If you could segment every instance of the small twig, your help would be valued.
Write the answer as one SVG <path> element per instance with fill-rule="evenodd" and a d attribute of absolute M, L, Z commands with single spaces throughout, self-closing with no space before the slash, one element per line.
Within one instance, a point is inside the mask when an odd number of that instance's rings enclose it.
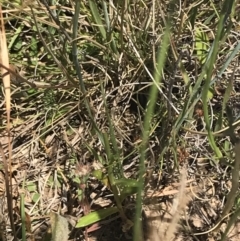
<path fill-rule="evenodd" d="M 207 234 L 211 232 L 212 232 L 217 229 L 224 219 L 225 219 L 233 213 L 230 213 L 226 215 L 219 220 L 215 226 L 208 230 L 204 232 L 194 233 L 192 234 L 197 236 Z"/>
<path fill-rule="evenodd" d="M 239 125 L 240 123 L 240 119 L 235 122 L 231 124 L 233 125 L 224 128 L 218 131 L 212 133 L 213 137 L 214 136 L 222 137 L 231 135 L 232 134 L 228 131 L 230 131 L 232 127 L 233 128 Z M 183 127 L 184 130 L 193 134 L 197 134 L 203 136 L 207 136 L 208 134 L 208 132 L 202 132 L 196 131 Z"/>
<path fill-rule="evenodd" d="M 7 70 L 11 75 L 15 77 L 16 80 L 15 80 L 14 84 L 16 85 L 20 85 L 22 81 L 24 83 L 25 83 L 29 85 L 33 88 L 38 89 L 57 89 L 61 88 L 63 89 L 67 89 L 75 87 L 76 86 L 71 84 L 71 83 L 66 86 L 65 84 L 61 84 L 55 85 L 54 86 L 50 84 L 45 82 L 35 81 L 28 80 L 19 74 L 14 70 L 10 68 L 7 67 L 1 63 L 0 62 L 0 67 L 1 67 Z M 16 82 L 18 83 L 15 83 Z"/>
<path fill-rule="evenodd" d="M 16 72 L 16 71 L 12 69 L 7 67 L 1 63 L 0 62 L 0 67 L 1 67 L 8 71 L 8 73 L 16 77 L 16 79 L 20 80 L 20 81 L 28 84 L 33 88 L 37 87 L 36 86 L 35 84 L 27 80 Z"/>

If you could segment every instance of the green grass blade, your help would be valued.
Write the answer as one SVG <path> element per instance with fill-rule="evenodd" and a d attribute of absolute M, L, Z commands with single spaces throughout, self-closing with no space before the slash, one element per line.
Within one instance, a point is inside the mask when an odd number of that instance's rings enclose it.
<path fill-rule="evenodd" d="M 118 213 L 118 208 L 116 207 L 108 207 L 110 208 L 103 209 L 89 213 L 89 214 L 80 218 L 76 225 L 76 228 L 82 228 L 90 225 L 94 223 L 102 220 L 113 214 Z"/>
<path fill-rule="evenodd" d="M 233 89 L 233 87 L 234 81 L 233 76 L 235 72 L 233 72 L 231 77 L 227 86 L 227 88 L 224 94 L 222 105 L 222 109 L 216 125 L 215 131 L 217 131 L 221 129 L 222 129 L 222 125 L 223 121 L 224 113 L 226 109 L 227 103 L 230 98 L 231 93 Z"/>
<path fill-rule="evenodd" d="M 204 114 L 204 118 L 206 125 L 206 129 L 208 133 L 208 137 L 209 143 L 218 158 L 222 158 L 222 154 L 220 150 L 217 146 L 215 142 L 214 137 L 211 131 L 210 121 L 208 111 L 208 93 L 209 91 L 214 64 L 216 60 L 221 41 L 224 36 L 223 34 L 224 24 L 225 23 L 228 16 L 231 12 L 229 14 L 229 10 L 228 3 L 226 6 L 226 0 L 221 15 L 220 13 L 220 17 L 218 25 L 216 37 L 214 41 L 206 63 L 204 67 L 205 67 L 207 76 L 205 82 L 202 93 L 203 108 Z"/>
<path fill-rule="evenodd" d="M 20 196 L 21 215 L 22 225 L 22 241 L 26 241 L 26 220 L 25 211 L 24 200 L 24 196 L 23 192 Z"/>
<path fill-rule="evenodd" d="M 89 0 L 89 4 L 92 14 L 93 17 L 95 22 L 96 23 L 99 30 L 104 40 L 106 41 L 106 31 L 102 22 L 101 17 L 99 13 L 98 9 L 94 0 Z"/>
<path fill-rule="evenodd" d="M 237 54 L 239 54 L 240 48 L 240 42 L 238 42 L 237 46 L 236 46 L 228 57 L 226 61 L 224 63 L 222 67 L 217 75 L 211 82 L 212 85 L 217 79 L 222 77 L 222 75 L 226 69 L 227 69 L 229 65 Z"/>
<path fill-rule="evenodd" d="M 113 38 L 113 33 L 112 28 L 110 24 L 109 13 L 108 15 L 107 5 L 105 0 L 103 0 L 102 3 L 104 15 L 105 20 L 106 24 L 106 29 L 107 29 L 106 33 L 107 43 L 110 43 L 111 48 L 116 55 L 118 53 L 114 37 Z"/>
<path fill-rule="evenodd" d="M 73 38 L 72 47 L 72 53 L 73 61 L 76 71 L 79 81 L 82 93 L 84 94 L 86 91 L 82 76 L 81 70 L 81 66 L 78 61 L 78 52 L 77 45 L 78 27 L 78 23 L 80 11 L 80 2 L 81 1 L 77 0 L 75 2 L 75 11 L 73 19 L 73 27 L 72 40 Z"/>
<path fill-rule="evenodd" d="M 17 39 L 21 33 L 24 26 L 22 25 L 20 26 L 16 29 L 16 31 L 11 39 L 10 43 L 8 45 L 8 49 L 10 50 Z"/>
<path fill-rule="evenodd" d="M 144 180 L 145 166 L 144 164 L 147 144 L 149 139 L 149 135 L 152 118 L 155 108 L 158 91 L 157 85 L 159 85 L 162 79 L 162 71 L 164 67 L 169 46 L 170 32 L 170 24 L 168 23 L 165 30 L 161 44 L 158 51 L 157 60 L 157 68 L 154 72 L 154 79 L 156 84 L 152 84 L 150 91 L 150 97 L 146 113 L 144 120 L 144 125 L 143 123 L 144 128 L 142 136 L 142 144 L 140 148 L 140 154 L 139 177 L 139 185 L 137 194 L 136 205 L 136 212 L 134 230 L 134 241 L 138 241 L 140 232 L 142 230 L 139 222 L 141 215 L 142 192 L 144 188 Z"/>

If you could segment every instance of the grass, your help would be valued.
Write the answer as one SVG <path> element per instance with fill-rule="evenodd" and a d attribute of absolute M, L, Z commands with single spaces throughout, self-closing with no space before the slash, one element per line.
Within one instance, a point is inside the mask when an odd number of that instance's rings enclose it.
<path fill-rule="evenodd" d="M 86 0 L 82 1 L 42 2 L 11 2 L 2 0 L 2 9 L 5 31 L 2 27 L 2 41 L 1 64 L 5 88 L 1 96 L 1 115 L 7 117 L 1 121 L 2 170 L 5 174 L 5 190 L 8 201 L 9 224 L 6 212 L 2 214 L 2 220 L 12 227 L 7 235 L 15 240 L 46 240 L 63 238 L 86 240 L 93 237 L 97 229 L 103 229 L 102 223 L 121 218 L 122 232 L 115 233 L 111 227 L 106 231 L 122 240 L 129 234 L 132 240 L 137 241 L 149 236 L 143 224 L 149 219 L 141 216 L 149 204 L 163 206 L 167 204 L 173 205 L 169 212 L 174 218 L 168 222 L 161 233 L 155 231 L 150 240 L 171 239 L 176 235 L 196 239 L 199 233 L 210 236 L 228 219 L 230 225 L 224 230 L 219 230 L 223 240 L 227 240 L 229 231 L 237 222 L 238 206 L 238 173 L 239 169 L 237 156 L 238 138 L 235 129 L 238 118 L 231 109 L 238 109 L 234 102 L 239 88 L 237 80 L 238 70 L 239 36 L 238 11 L 239 5 L 238 1 L 180 1 L 169 1 L 162 3 L 158 1 L 117 1 L 111 2 Z M 194 226 L 193 217 L 197 216 L 197 208 L 217 211 L 213 218 L 200 216 L 201 227 Z M 200 196 L 205 200 L 217 199 L 218 207 L 209 206 L 205 201 L 194 210 Z M 188 206 L 190 222 L 179 218 L 184 209 L 178 202 Z M 48 225 L 49 229 L 41 234 L 40 221 Z M 193 179 L 194 193 L 189 192 L 188 179 Z M 164 192 L 168 187 L 174 189 L 174 183 L 180 183 L 179 189 Z M 221 187 L 220 182 L 231 182 L 231 188 Z M 17 73 L 8 68 L 10 62 L 19 69 Z M 206 184 L 201 188 L 203 177 L 214 185 Z M 184 196 L 190 196 L 194 201 L 186 201 Z M 12 97 L 10 102 L 9 91 L 10 80 Z M 66 219 L 73 226 L 68 230 Z M 105 200 L 106 204 L 98 204 L 98 200 Z M 222 132 L 222 136 L 216 136 L 215 132 Z M 13 144 L 9 138 L 14 134 Z M 95 240 L 104 240 L 98 235 Z M 185 177 L 178 178 L 183 171 Z M 180 193 L 174 197 L 173 193 Z"/>

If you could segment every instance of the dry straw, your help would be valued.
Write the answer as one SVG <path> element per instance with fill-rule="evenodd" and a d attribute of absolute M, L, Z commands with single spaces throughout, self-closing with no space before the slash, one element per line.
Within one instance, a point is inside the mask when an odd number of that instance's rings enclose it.
<path fill-rule="evenodd" d="M 4 90 L 6 105 L 7 123 L 8 141 L 8 149 L 9 153 L 8 160 L 5 156 L 1 143 L 0 144 L 0 151 L 3 159 L 5 175 L 6 190 L 7 200 L 8 210 L 11 226 L 13 233 L 14 239 L 12 240 L 17 240 L 16 235 L 13 217 L 12 198 L 12 181 L 10 177 L 12 172 L 11 165 L 11 161 L 12 151 L 11 147 L 10 128 L 10 119 L 11 101 L 10 78 L 10 74 L 5 67 L 4 69 L 3 66 L 7 67 L 9 70 L 9 58 L 6 37 L 4 20 L 1 5 L 0 7 L 0 22 L 1 20 L 0 29 L 0 56 L 1 70 L 3 82 Z"/>

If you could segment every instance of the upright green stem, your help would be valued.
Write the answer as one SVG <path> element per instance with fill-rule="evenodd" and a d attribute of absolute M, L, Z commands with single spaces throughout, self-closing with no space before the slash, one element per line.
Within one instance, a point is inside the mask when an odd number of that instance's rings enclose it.
<path fill-rule="evenodd" d="M 103 133 L 105 148 L 108 160 L 107 166 L 108 178 L 110 186 L 114 196 L 114 199 L 116 203 L 119 213 L 126 228 L 130 227 L 128 226 L 133 226 L 132 222 L 126 217 L 121 201 L 121 196 L 116 184 L 115 185 L 115 180 L 113 167 L 114 163 L 114 158 L 111 152 L 111 151 L 108 139 L 107 133 Z"/>
<path fill-rule="evenodd" d="M 85 94 L 86 91 L 84 83 L 82 78 L 81 67 L 78 60 L 78 51 L 77 47 L 78 25 L 78 20 L 80 12 L 80 2 L 81 1 L 77 0 L 75 2 L 75 13 L 73 19 L 73 27 L 72 40 L 73 38 L 72 47 L 72 52 L 73 62 L 76 70 L 80 85 L 82 93 Z"/>

